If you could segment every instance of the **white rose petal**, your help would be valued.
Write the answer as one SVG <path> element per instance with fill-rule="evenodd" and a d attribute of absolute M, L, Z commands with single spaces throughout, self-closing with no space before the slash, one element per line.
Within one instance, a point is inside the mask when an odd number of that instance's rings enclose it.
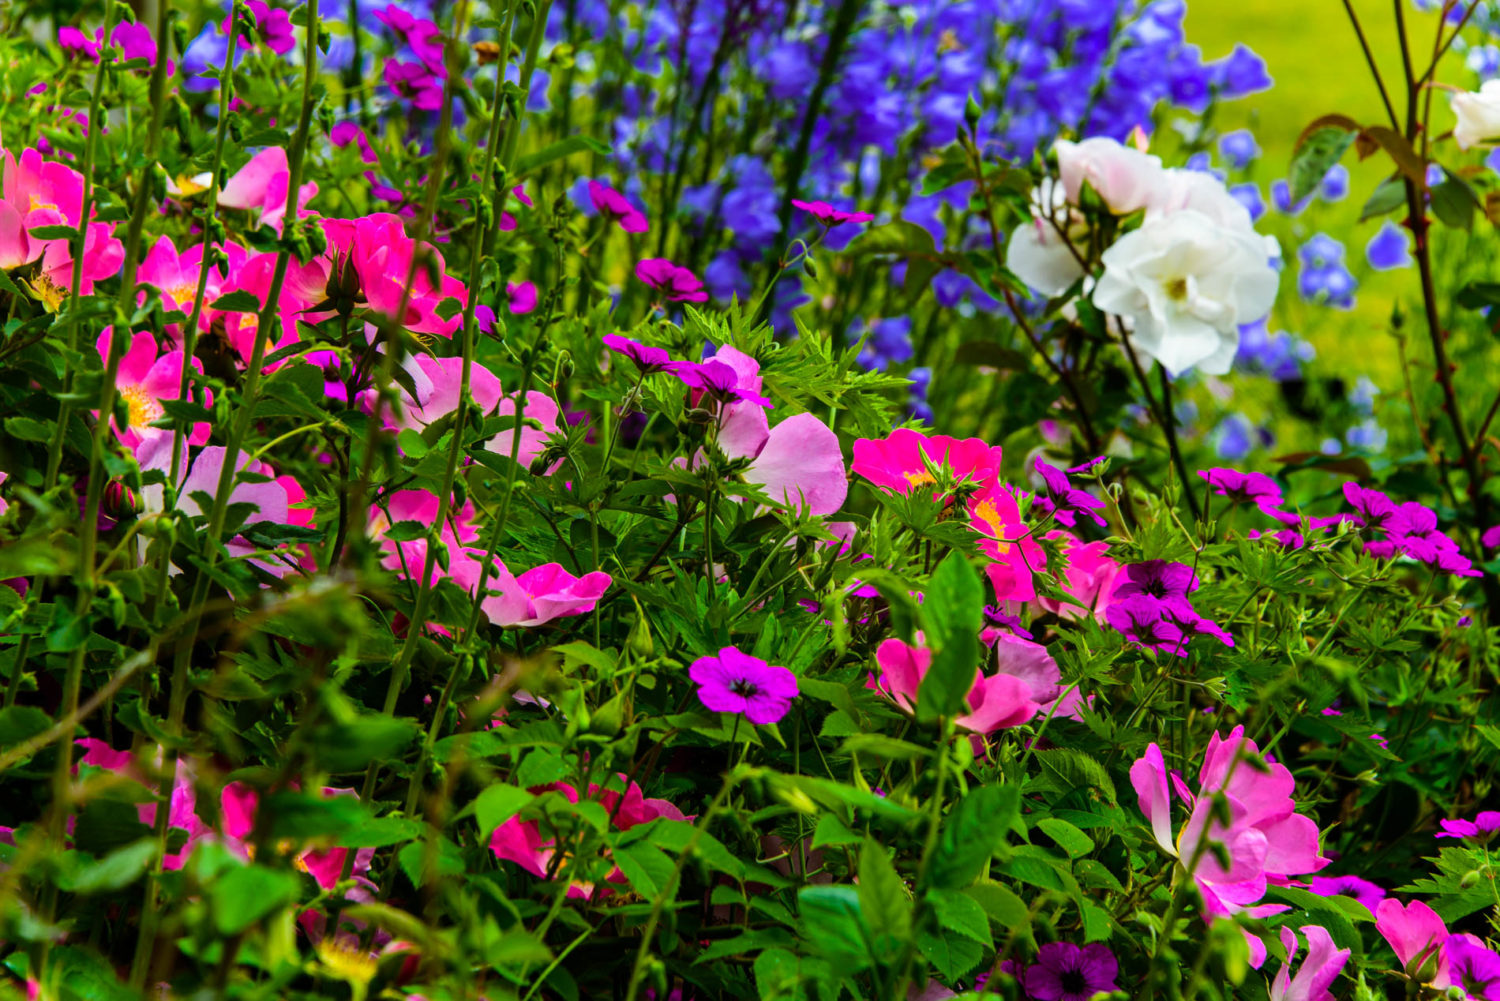
<path fill-rule="evenodd" d="M 1488 140 L 1500 138 L 1500 80 L 1491 80 L 1483 84 L 1478 92 L 1458 93 L 1451 96 L 1451 106 L 1458 119 L 1452 135 L 1460 148 L 1467 150 Z"/>

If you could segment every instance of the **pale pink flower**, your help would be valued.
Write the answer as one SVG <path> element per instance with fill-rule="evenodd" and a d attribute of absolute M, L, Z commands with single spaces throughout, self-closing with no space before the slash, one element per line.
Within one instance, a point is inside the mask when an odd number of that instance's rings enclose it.
<path fill-rule="evenodd" d="M 256 226 L 270 226 L 279 233 L 286 213 L 290 172 L 286 151 L 280 147 L 266 147 L 259 152 L 225 183 L 218 197 L 218 204 L 235 209 L 256 210 Z M 318 190 L 316 182 L 308 181 L 301 186 L 298 195 L 298 216 L 310 215 L 304 208 Z"/>
<path fill-rule="evenodd" d="M 1270 1001 L 1332 1001 L 1333 996 L 1328 989 L 1344 967 L 1351 953 L 1349 949 L 1336 949 L 1329 931 L 1320 926 L 1312 925 L 1300 928 L 1307 941 L 1308 951 L 1294 978 L 1289 972 L 1298 950 L 1297 936 L 1290 928 L 1282 927 L 1278 933 L 1286 951 L 1286 959 L 1271 985 Z"/>
<path fill-rule="evenodd" d="M 752 403 L 738 403 L 727 406 L 717 442 L 723 454 L 730 459 L 751 459 L 750 466 L 742 474 L 746 482 L 760 486 L 769 497 L 796 509 L 804 509 L 814 515 L 831 515 L 840 509 L 847 495 L 847 480 L 842 451 L 836 434 L 812 413 L 796 414 L 769 428 L 765 409 Z"/>

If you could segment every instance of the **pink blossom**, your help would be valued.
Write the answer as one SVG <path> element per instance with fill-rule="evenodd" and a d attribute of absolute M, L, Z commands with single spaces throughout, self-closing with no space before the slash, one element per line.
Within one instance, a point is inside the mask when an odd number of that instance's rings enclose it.
<path fill-rule="evenodd" d="M 420 245 L 408 235 L 401 217 L 390 213 L 376 213 L 353 219 L 324 219 L 322 223 L 328 243 L 327 253 L 313 261 L 300 287 L 289 276 L 288 283 L 297 298 L 306 300 L 306 308 L 323 302 L 330 282 L 342 277 L 343 269 L 352 268 L 357 278 L 357 297 L 374 310 L 417 333 L 451 337 L 461 323 L 461 313 L 456 311 L 445 319 L 437 310 L 444 300 L 453 299 L 461 306 L 467 303 L 469 293 L 461 280 L 447 273 L 443 257 L 432 245 Z M 419 262 L 412 267 L 419 254 L 431 255 L 432 269 Z M 404 301 L 405 313 L 399 315 Z"/>
<path fill-rule="evenodd" d="M 407 388 L 402 390 L 402 406 L 397 413 L 386 408 L 383 415 L 386 427 L 419 430 L 458 410 L 462 378 L 462 359 L 457 357 L 437 358 L 419 352 L 402 364 L 418 394 L 414 399 Z M 476 362 L 471 362 L 469 393 L 471 399 L 486 415 L 496 409 L 503 395 L 500 380 L 487 368 Z M 373 409 L 375 390 L 366 395 L 366 406 Z"/>
<path fill-rule="evenodd" d="M 191 313 L 201 272 L 204 245 L 198 242 L 180 254 L 169 236 L 163 235 L 154 244 L 138 268 L 137 282 L 158 289 L 166 309 Z M 218 298 L 225 281 L 217 267 L 210 269 L 204 297 L 205 306 L 200 322 L 204 330 L 209 328 L 211 311 L 206 306 Z M 241 266 L 249 255 L 237 244 L 227 243 L 224 247 L 232 271 Z"/>
<path fill-rule="evenodd" d="M 1292 876 L 1315 872 L 1329 863 L 1318 854 L 1319 831 L 1314 821 L 1295 812 L 1294 779 L 1285 765 L 1262 758 L 1255 742 L 1243 737 L 1243 727 L 1236 727 L 1226 739 L 1214 734 L 1205 753 L 1196 795 L 1179 782 L 1176 793 L 1189 807 L 1190 815 L 1172 843 L 1171 802 L 1163 756 L 1154 743 L 1129 771 L 1141 807 L 1161 848 L 1188 868 L 1204 898 L 1206 916 L 1227 915 L 1247 908 L 1261 900 L 1269 882 L 1286 883 Z M 1222 794 L 1228 805 L 1229 824 L 1214 817 L 1214 794 Z M 1223 864 L 1210 843 L 1221 845 L 1228 864 Z"/>
<path fill-rule="evenodd" d="M 990 488 L 972 496 L 969 501 L 970 527 L 981 535 L 980 548 L 993 561 L 985 567 L 998 601 L 1030 602 L 1036 598 L 1035 574 L 1046 568 L 1046 555 L 1022 518 L 1015 494 L 1009 487 L 1003 485 Z"/>
<path fill-rule="evenodd" d="M 948 469 L 954 481 L 971 484 L 981 491 L 995 487 L 1003 452 L 999 446 L 990 446 L 978 438 L 959 439 L 938 435 L 929 436 L 911 429 L 897 429 L 884 439 L 859 439 L 854 442 L 852 471 L 874 484 L 904 495 L 917 486 L 938 483 L 928 466 Z"/>
<path fill-rule="evenodd" d="M 413 580 L 420 578 L 427 559 L 428 541 L 425 535 L 399 542 L 389 538 L 390 529 L 400 522 L 412 522 L 425 527 L 436 523 L 440 505 L 438 497 L 427 490 L 404 490 L 394 492 L 371 507 L 368 516 L 367 529 L 371 537 L 377 539 L 384 554 L 380 564 L 387 569 Z M 445 549 L 448 557 L 446 564 L 451 569 L 455 558 L 466 560 L 464 546 L 478 541 L 479 533 L 473 522 L 475 511 L 472 502 L 466 502 L 460 510 L 450 510 L 447 521 L 439 532 L 439 541 Z M 435 561 L 433 569 L 433 581 L 448 575 L 444 561 Z"/>
<path fill-rule="evenodd" d="M 578 578 L 556 563 L 549 563 L 514 576 L 499 557 L 493 557 L 480 606 L 489 621 L 500 627 L 541 625 L 558 618 L 583 615 L 592 611 L 613 581 L 607 573 L 595 570 Z M 485 553 L 477 549 L 470 549 L 452 559 L 450 568 L 453 581 L 472 593 L 478 588 Z"/>
<path fill-rule="evenodd" d="M 545 454 L 548 437 L 562 435 L 565 431 L 560 410 L 551 396 L 534 390 L 529 391 L 516 428 L 501 431 L 485 445 L 486 450 L 510 458 L 517 433 L 520 439 L 516 460 L 522 467 L 531 468 Z M 501 400 L 496 411 L 497 416 L 508 416 L 516 413 L 515 397 L 507 396 Z M 563 460 L 559 458 L 541 473 L 548 476 L 561 466 Z"/>
<path fill-rule="evenodd" d="M 357 143 L 362 161 L 367 164 L 374 164 L 378 162 L 378 157 L 371 146 L 364 130 L 358 123 L 351 121 L 345 121 L 335 125 L 329 133 L 329 141 L 336 147 L 342 148 L 352 141 Z"/>
<path fill-rule="evenodd" d="M 1348 949 L 1335 949 L 1331 934 L 1321 926 L 1311 925 L 1300 928 L 1307 941 L 1308 951 L 1293 979 L 1290 969 L 1298 950 L 1297 935 L 1289 928 L 1283 927 L 1278 931 L 1286 952 L 1286 959 L 1272 983 L 1270 995 L 1271 1001 L 1332 1001 L 1333 996 L 1328 989 L 1344 967 L 1351 953 Z"/>
<path fill-rule="evenodd" d="M 388 87 L 400 98 L 411 103 L 414 108 L 431 111 L 441 109 L 444 88 L 439 78 L 435 75 L 421 62 L 412 62 L 393 58 L 386 61 L 383 71 L 383 78 Z"/>
<path fill-rule="evenodd" d="M 218 204 L 231 208 L 257 211 L 256 226 L 272 226 L 279 234 L 287 209 L 288 191 L 290 172 L 286 151 L 280 147 L 267 147 L 258 153 L 225 183 L 218 196 Z M 302 217 L 311 214 L 304 207 L 319 191 L 316 182 L 308 181 L 301 186 L 298 195 L 298 216 Z"/>
<path fill-rule="evenodd" d="M 1050 686 L 1046 681 L 1045 671 L 1036 660 L 1023 654 L 1002 661 L 1001 670 L 987 677 L 976 667 L 974 683 L 965 700 L 971 712 L 954 719 L 958 726 L 979 735 L 1021 725 L 1035 716 L 1040 707 L 1037 697 L 1056 698 L 1056 667 L 1053 663 Z M 882 642 L 876 651 L 876 661 L 881 673 L 877 679 L 873 674 L 866 686 L 880 692 L 907 712 L 915 712 L 921 683 L 932 663 L 933 652 L 925 646 L 911 646 L 896 637 Z M 1040 692 L 1032 686 L 1038 682 L 1044 690 Z M 1007 667 L 1016 669 L 1018 673 L 1007 673 Z"/>
<path fill-rule="evenodd" d="M 91 222 L 86 226 L 82 269 L 79 278 L 79 294 L 93 295 L 95 283 L 113 276 L 121 269 L 124 257 L 123 243 L 113 236 L 114 224 Z M 46 244 L 37 278 L 33 282 L 33 286 L 47 305 L 55 310 L 65 296 L 71 292 L 74 278 L 74 269 L 71 245 L 65 240 L 52 240 Z"/>
<path fill-rule="evenodd" d="M 727 407 L 717 443 L 729 459 L 751 459 L 750 466 L 742 472 L 746 482 L 760 486 L 768 496 L 792 508 L 803 509 L 814 515 L 831 515 L 840 509 L 847 495 L 847 476 L 837 435 L 812 413 L 797 414 L 769 428 L 765 409 L 752 403 L 735 403 Z"/>
<path fill-rule="evenodd" d="M 536 286 L 532 283 L 528 281 L 519 283 L 507 283 L 507 296 L 509 309 L 511 313 L 520 315 L 529 313 L 535 310 L 538 304 L 538 292 Z"/>
<path fill-rule="evenodd" d="M 795 207 L 811 214 L 823 225 L 830 228 L 846 223 L 861 223 L 873 221 L 875 217 L 871 214 L 863 212 L 841 210 L 824 201 L 803 201 L 794 199 L 790 203 Z"/>
<path fill-rule="evenodd" d="M 1109 545 L 1102 541 L 1084 543 L 1068 533 L 1057 530 L 1048 533 L 1047 539 L 1066 539 L 1063 554 L 1068 562 L 1061 588 L 1071 597 L 1077 600 L 1077 605 L 1042 596 L 1036 599 L 1040 607 L 1064 619 L 1077 620 L 1089 614 L 1102 623 L 1111 599 L 1111 593 L 1122 565 L 1108 557 Z"/>
<path fill-rule="evenodd" d="M 140 331 L 134 335 L 129 346 L 120 359 L 116 387 L 127 406 L 128 422 L 122 430 L 111 415 L 111 425 L 122 444 L 135 451 L 139 463 L 149 464 L 156 449 L 172 443 L 174 432 L 170 429 L 149 426 L 165 414 L 161 401 L 178 399 L 183 356 L 179 349 L 157 358 L 157 343 L 150 331 Z M 189 433 L 187 444 L 197 446 L 207 444 L 212 430 L 208 422 L 196 422 Z M 106 327 L 95 343 L 101 357 L 108 359 L 114 328 Z M 193 367 L 201 374 L 202 366 L 197 358 L 192 358 Z M 205 403 L 212 406 L 212 395 L 206 393 Z"/>
<path fill-rule="evenodd" d="M 1417 900 L 1403 906 L 1396 898 L 1385 898 L 1376 909 L 1376 928 L 1391 946 L 1403 968 L 1415 976 L 1420 969 L 1430 964 L 1429 977 L 1432 982 L 1446 985 L 1448 977 L 1447 963 L 1441 952 L 1442 947 L 1449 937 L 1448 929 L 1442 920 L 1429 906 Z"/>

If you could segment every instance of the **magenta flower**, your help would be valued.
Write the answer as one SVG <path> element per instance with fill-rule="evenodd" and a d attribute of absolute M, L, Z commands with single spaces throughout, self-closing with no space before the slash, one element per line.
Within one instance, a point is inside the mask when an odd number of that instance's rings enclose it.
<path fill-rule="evenodd" d="M 1351 875 L 1342 876 L 1315 876 L 1309 883 L 1310 892 L 1322 896 L 1346 896 L 1358 901 L 1374 914 L 1387 892 L 1376 883 Z"/>
<path fill-rule="evenodd" d="M 1441 951 L 1449 936 L 1448 929 L 1440 917 L 1429 907 L 1420 901 L 1413 901 L 1404 906 L 1394 898 L 1387 898 L 1378 905 L 1376 912 L 1376 928 L 1391 946 L 1403 968 L 1412 973 L 1436 956 L 1434 983 L 1447 984 L 1447 962 Z"/>
<path fill-rule="evenodd" d="M 1114 583 L 1123 566 L 1108 556 L 1108 543 L 1101 541 L 1085 543 L 1060 530 L 1048 533 L 1047 538 L 1068 540 L 1063 552 L 1068 562 L 1062 587 L 1065 593 L 1077 600 L 1082 607 L 1041 596 L 1037 599 L 1042 608 L 1066 619 L 1078 619 L 1090 613 L 1102 624 L 1112 598 Z"/>
<path fill-rule="evenodd" d="M 507 294 L 509 310 L 512 314 L 523 315 L 534 311 L 538 304 L 538 292 L 536 286 L 530 281 L 518 283 L 507 283 Z"/>
<path fill-rule="evenodd" d="M 1333 997 L 1328 988 L 1339 975 L 1351 954 L 1349 949 L 1336 950 L 1331 936 L 1325 928 L 1313 925 L 1300 928 L 1307 941 L 1308 951 L 1294 979 L 1289 972 L 1298 950 L 1297 936 L 1290 928 L 1282 927 L 1279 934 L 1286 951 L 1286 959 L 1272 983 L 1270 995 L 1271 1001 L 1332 1001 Z"/>
<path fill-rule="evenodd" d="M 636 267 L 636 277 L 645 284 L 662 293 L 668 302 L 707 302 L 709 297 L 701 281 L 689 269 L 681 267 L 664 258 L 648 258 L 639 262 Z"/>
<path fill-rule="evenodd" d="M 811 214 L 824 226 L 830 228 L 846 223 L 863 223 L 872 221 L 875 217 L 868 213 L 842 211 L 824 201 L 803 201 L 794 199 L 790 203 L 795 207 Z"/>
<path fill-rule="evenodd" d="M 1045 462 L 1039 456 L 1034 463 L 1034 468 L 1044 482 L 1045 492 L 1033 498 L 1033 508 L 1043 514 L 1052 513 L 1058 522 L 1071 528 L 1076 525 L 1076 516 L 1081 514 L 1093 519 L 1099 527 L 1107 527 L 1107 521 L 1096 512 L 1105 508 L 1104 502 L 1086 491 L 1074 488 L 1065 472 Z"/>
<path fill-rule="evenodd" d="M 698 686 L 698 695 L 705 707 L 714 712 L 742 713 L 752 724 L 773 724 L 782 719 L 788 710 L 790 701 L 799 694 L 796 676 L 785 667 L 772 666 L 733 647 L 723 647 L 718 655 L 698 658 L 689 668 L 689 677 Z"/>
<path fill-rule="evenodd" d="M 1436 837 L 1469 838 L 1481 838 L 1487 841 L 1495 831 L 1500 830 L 1500 811 L 1480 811 L 1472 821 L 1461 819 L 1443 819 L 1438 822 L 1442 830 Z"/>
<path fill-rule="evenodd" d="M 917 431 L 902 428 L 894 431 L 884 439 L 859 439 L 854 442 L 852 471 L 878 487 L 884 487 L 901 494 L 909 493 L 914 487 L 937 482 L 929 468 L 947 467 L 955 482 L 971 483 L 980 492 L 997 486 L 1003 452 L 999 446 L 990 446 L 979 438 L 959 439 L 938 435 L 929 436 Z"/>
<path fill-rule="evenodd" d="M 127 425 L 121 429 L 111 415 L 111 425 L 122 444 L 134 451 L 138 462 L 145 466 L 150 464 L 156 450 L 164 445 L 170 450 L 174 434 L 171 429 L 149 426 L 165 414 L 161 400 L 177 400 L 183 359 L 182 350 L 171 351 L 158 359 L 156 338 L 148 331 L 138 331 L 120 358 L 116 386 L 127 407 Z M 193 424 L 186 440 L 187 445 L 200 446 L 208 442 L 212 428 L 206 421 Z M 95 344 L 102 358 L 108 358 L 114 329 L 106 327 Z M 191 364 L 201 374 L 203 365 L 194 357 Z M 205 392 L 205 404 L 212 406 L 212 394 Z"/>
<path fill-rule="evenodd" d="M 612 188 L 595 180 L 589 180 L 588 185 L 589 196 L 595 209 L 606 218 L 617 222 L 622 230 L 629 233 L 643 233 L 649 231 L 649 223 L 645 215 L 630 202 L 624 195 Z"/>
<path fill-rule="evenodd" d="M 683 383 L 700 391 L 720 405 L 747 402 L 760 407 L 771 407 L 771 400 L 759 394 L 757 385 L 754 390 L 746 386 L 739 372 L 718 357 L 699 363 L 682 363 L 674 372 Z"/>
<path fill-rule="evenodd" d="M 1026 969 L 1024 979 L 1025 990 L 1035 1001 L 1087 1001 L 1096 993 L 1117 991 L 1118 962 L 1109 948 L 1101 943 L 1093 943 L 1080 947 L 1067 943 L 1056 942 L 1042 945 L 1038 951 L 1037 962 Z"/>
<path fill-rule="evenodd" d="M 1003 634 L 997 637 L 998 671 L 988 677 L 976 668 L 974 682 L 965 700 L 970 712 L 955 719 L 957 726 L 976 734 L 987 734 L 1021 725 L 1032 719 L 1045 703 L 1057 698 L 1059 673 L 1055 662 L 1041 645 Z M 916 712 L 920 684 L 932 664 L 933 652 L 923 645 L 911 646 L 896 637 L 881 642 L 875 654 L 880 677 L 871 676 L 866 686 L 881 693 L 906 712 Z"/>
<path fill-rule="evenodd" d="M 1448 969 L 1448 986 L 1461 988 L 1467 996 L 1475 1001 L 1500 1001 L 1500 956 L 1485 946 L 1479 938 L 1469 933 L 1457 933 L 1449 937 L 1443 947 Z"/>
<path fill-rule="evenodd" d="M 1347 501 L 1359 515 L 1359 523 L 1369 528 L 1381 528 L 1396 515 L 1396 504 L 1389 496 L 1379 491 L 1362 487 L 1352 482 L 1346 482 L 1343 486 L 1343 492 Z"/>
<path fill-rule="evenodd" d="M 411 62 L 399 59 L 388 59 L 384 65 L 383 80 L 397 96 L 412 103 L 415 108 L 423 110 L 438 110 L 442 106 L 443 84 L 421 62 Z"/>
<path fill-rule="evenodd" d="M 608 334 L 603 337 L 603 346 L 631 360 L 644 376 L 659 372 L 674 372 L 689 363 L 672 360 L 667 351 L 618 334 Z"/>
<path fill-rule="evenodd" d="M 1270 477 L 1264 474 L 1253 472 L 1246 473 L 1227 468 L 1214 468 L 1204 471 L 1199 471 L 1198 475 L 1207 481 L 1216 495 L 1227 497 L 1237 503 L 1253 504 L 1259 507 L 1274 507 L 1282 502 L 1283 496 L 1280 486 Z"/>
<path fill-rule="evenodd" d="M 1144 595 L 1163 601 L 1178 599 L 1186 601 L 1190 592 L 1199 588 L 1199 582 L 1192 568 L 1186 564 L 1157 560 L 1151 560 L 1126 565 L 1116 582 L 1112 597 L 1118 600 L 1135 595 Z"/>
<path fill-rule="evenodd" d="M 344 121 L 335 125 L 329 133 L 329 141 L 336 147 L 342 148 L 351 142 L 355 142 L 359 148 L 362 161 L 367 164 L 373 164 L 378 162 L 378 157 L 371 146 L 364 130 L 356 121 Z"/>
<path fill-rule="evenodd" d="M 1120 598 L 1118 592 L 1105 611 L 1106 621 L 1130 641 L 1153 650 L 1184 656 L 1188 639 L 1177 624 L 1165 614 L 1166 604 L 1147 595 L 1135 594 Z"/>

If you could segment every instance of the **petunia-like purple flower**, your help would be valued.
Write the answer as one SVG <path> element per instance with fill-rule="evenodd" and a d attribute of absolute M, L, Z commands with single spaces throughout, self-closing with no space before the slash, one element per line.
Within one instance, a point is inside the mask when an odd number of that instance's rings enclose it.
<path fill-rule="evenodd" d="M 636 277 L 647 285 L 663 293 L 668 301 L 679 302 L 706 302 L 709 297 L 700 279 L 688 269 L 679 266 L 664 258 L 648 258 L 639 262 L 636 267 Z"/>
<path fill-rule="evenodd" d="M 1471 820 L 1458 819 L 1454 820 L 1443 819 L 1438 822 L 1442 830 L 1436 837 L 1469 838 L 1482 838 L 1486 840 L 1496 831 L 1500 829 L 1500 811 L 1481 811 Z"/>
<path fill-rule="evenodd" d="M 1047 943 L 1039 949 L 1037 962 L 1025 969 L 1024 984 L 1027 994 L 1037 1001 L 1086 1001 L 1096 993 L 1117 991 L 1118 963 L 1110 949 L 1102 943 L 1092 943 L 1081 947 L 1066 943 Z"/>
<path fill-rule="evenodd" d="M 1373 914 L 1380 902 L 1386 895 L 1386 891 L 1377 884 L 1357 876 L 1346 875 L 1342 876 L 1314 876 L 1309 885 L 1310 892 L 1322 896 L 1343 896 L 1352 898 L 1362 904 Z"/>
<path fill-rule="evenodd" d="M 1228 468 L 1219 467 L 1199 472 L 1198 475 L 1207 481 L 1217 495 L 1227 497 L 1236 503 L 1252 504 L 1263 508 L 1281 503 L 1283 496 L 1280 486 L 1270 476 L 1255 472 L 1242 472 Z"/>
<path fill-rule="evenodd" d="M 1454 933 L 1443 944 L 1443 952 L 1448 964 L 1450 985 L 1461 987 L 1467 996 L 1478 1001 L 1497 1001 L 1500 997 L 1500 955 L 1487 948 L 1479 938 L 1469 933 Z"/>
<path fill-rule="evenodd" d="M 623 355 L 632 361 L 644 376 L 659 372 L 674 372 L 688 363 L 673 360 L 665 349 L 650 346 L 618 334 L 609 334 L 604 336 L 603 343 L 607 349 Z"/>
<path fill-rule="evenodd" d="M 1185 564 L 1160 560 L 1151 560 L 1126 565 L 1117 580 L 1112 593 L 1114 600 L 1137 595 L 1145 595 L 1164 601 L 1178 599 L 1186 601 L 1189 593 L 1199 588 L 1199 582 L 1192 568 Z"/>
<path fill-rule="evenodd" d="M 1096 512 L 1106 507 L 1104 502 L 1086 491 L 1074 488 L 1065 472 L 1037 458 L 1034 465 L 1045 486 L 1045 493 L 1036 495 L 1032 506 L 1044 513 L 1052 513 L 1059 522 L 1069 527 L 1075 526 L 1077 514 L 1082 514 L 1091 518 L 1101 527 L 1107 526 L 1107 521 Z"/>
<path fill-rule="evenodd" d="M 786 714 L 791 699 L 799 695 L 796 676 L 785 667 L 775 666 L 731 647 L 723 647 L 718 655 L 699 658 L 689 668 L 689 677 L 698 686 L 698 695 L 705 707 L 714 712 L 742 713 L 749 722 L 756 724 L 775 724 Z"/>
<path fill-rule="evenodd" d="M 1485 548 L 1495 548 L 1500 547 L 1500 525 L 1495 525 L 1485 529 L 1481 537 L 1481 545 Z"/>
<path fill-rule="evenodd" d="M 602 215 L 617 222 L 622 230 L 629 233 L 643 233 L 649 231 L 649 222 L 646 216 L 629 201 L 625 196 L 611 187 L 591 179 L 588 183 L 589 197 L 595 209 Z"/>
<path fill-rule="evenodd" d="M 393 92 L 403 99 L 410 100 L 414 107 L 423 110 L 436 110 L 441 107 L 443 88 L 436 78 L 420 62 L 410 62 L 398 59 L 390 59 L 384 64 L 383 79 Z"/>
<path fill-rule="evenodd" d="M 701 390 L 709 397 L 721 404 L 748 402 L 763 407 L 771 407 L 769 399 L 742 386 L 739 373 L 729 365 L 715 357 L 701 363 L 681 363 L 673 372 L 681 381 L 692 388 Z"/>
<path fill-rule="evenodd" d="M 1233 647 L 1234 643 L 1230 634 L 1215 622 L 1196 613 L 1186 601 L 1171 600 L 1162 602 L 1162 616 L 1177 626 L 1188 640 L 1197 635 L 1211 636 L 1229 647 Z"/>
<path fill-rule="evenodd" d="M 791 204 L 795 207 L 811 214 L 824 226 L 830 228 L 846 223 L 863 223 L 872 221 L 875 217 L 870 213 L 842 211 L 827 202 L 792 200 Z"/>
<path fill-rule="evenodd" d="M 1109 624 L 1131 641 L 1152 649 L 1184 656 L 1187 639 L 1180 627 L 1164 615 L 1165 607 L 1163 602 L 1148 595 L 1136 593 L 1123 598 L 1115 597 L 1106 609 L 1105 616 Z"/>

